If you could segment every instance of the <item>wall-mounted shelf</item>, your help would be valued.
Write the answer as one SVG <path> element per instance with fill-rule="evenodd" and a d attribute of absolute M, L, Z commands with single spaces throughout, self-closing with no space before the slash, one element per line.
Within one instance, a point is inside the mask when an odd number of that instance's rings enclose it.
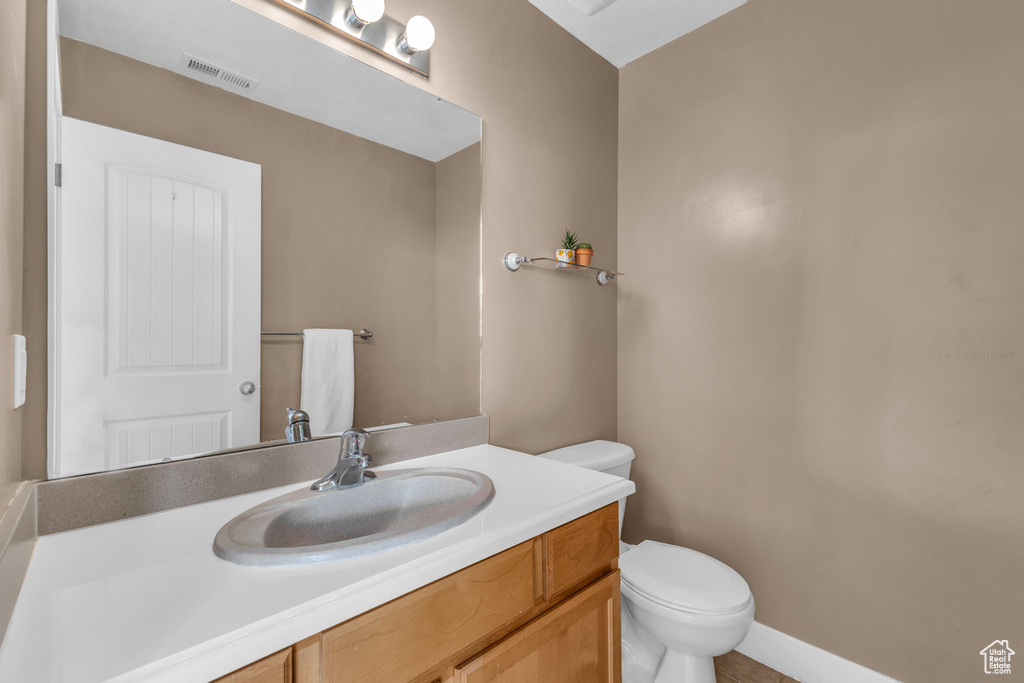
<path fill-rule="evenodd" d="M 524 257 L 514 252 L 508 252 L 502 261 L 508 270 L 514 272 L 519 270 L 521 266 L 525 264 L 570 273 L 582 273 L 594 275 L 595 279 L 599 285 L 605 285 L 610 281 L 624 274 L 594 266 L 587 266 L 571 263 L 566 263 L 550 257 Z"/>

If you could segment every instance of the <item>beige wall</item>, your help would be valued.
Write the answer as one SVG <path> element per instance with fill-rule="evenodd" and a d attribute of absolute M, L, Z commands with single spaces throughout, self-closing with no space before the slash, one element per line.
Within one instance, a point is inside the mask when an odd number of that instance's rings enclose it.
<path fill-rule="evenodd" d="M 21 454 L 21 434 L 22 410 L 13 409 L 12 384 L 13 333 L 22 333 L 22 260 L 24 221 L 24 173 L 26 22 L 26 0 L 7 0 L 0 8 L 0 517 L 22 479 Z"/>
<path fill-rule="evenodd" d="M 1024 644 L 1024 318 L 1021 314 L 1024 278 L 1024 4 L 1017 2 L 753 0 L 745 6 L 621 70 L 619 264 L 630 275 L 619 283 L 619 437 L 636 448 L 636 494 L 626 516 L 626 540 L 652 537 L 706 551 L 735 567 L 752 585 L 759 622 L 904 681 L 935 683 L 984 680 L 979 651 L 996 638 Z"/>
<path fill-rule="evenodd" d="M 477 143 L 436 164 L 435 277 L 435 322 L 434 409 L 437 420 L 480 414 L 480 306 L 479 297 L 481 158 L 481 145 Z"/>
<path fill-rule="evenodd" d="M 47 262 L 46 258 L 47 230 L 46 73 L 46 33 L 47 9 L 45 0 L 27 0 L 25 156 L 24 239 L 23 275 L 24 289 L 24 328 L 28 349 L 28 387 L 27 402 L 21 410 L 23 424 L 21 449 L 23 478 L 33 480 L 46 478 L 46 452 L 45 429 L 47 410 L 45 396 L 36 396 L 36 387 L 46 387 L 47 367 L 46 349 L 47 341 Z"/>

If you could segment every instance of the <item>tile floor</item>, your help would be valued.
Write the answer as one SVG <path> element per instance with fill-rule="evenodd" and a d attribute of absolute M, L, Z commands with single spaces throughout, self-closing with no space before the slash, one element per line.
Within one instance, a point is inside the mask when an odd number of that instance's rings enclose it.
<path fill-rule="evenodd" d="M 798 683 L 795 679 L 789 677 L 735 651 L 715 658 L 715 666 L 717 683 Z"/>

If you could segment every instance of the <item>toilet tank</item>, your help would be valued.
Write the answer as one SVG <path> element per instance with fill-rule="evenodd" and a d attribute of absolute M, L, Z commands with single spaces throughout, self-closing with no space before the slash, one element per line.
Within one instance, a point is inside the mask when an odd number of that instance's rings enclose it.
<path fill-rule="evenodd" d="M 565 447 L 544 453 L 537 456 L 603 472 L 629 480 L 631 463 L 635 456 L 633 449 L 625 444 L 602 440 L 598 440 Z M 622 528 L 626 499 L 619 499 L 619 512 L 620 536 Z"/>

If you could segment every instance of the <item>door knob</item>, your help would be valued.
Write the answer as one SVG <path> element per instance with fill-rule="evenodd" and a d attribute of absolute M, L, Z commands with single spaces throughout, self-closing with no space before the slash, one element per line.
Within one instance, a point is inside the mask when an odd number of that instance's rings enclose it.
<path fill-rule="evenodd" d="M 253 394 L 256 390 L 256 386 L 253 382 L 249 381 L 244 381 L 239 387 L 240 393 L 244 395 L 249 395 Z"/>

